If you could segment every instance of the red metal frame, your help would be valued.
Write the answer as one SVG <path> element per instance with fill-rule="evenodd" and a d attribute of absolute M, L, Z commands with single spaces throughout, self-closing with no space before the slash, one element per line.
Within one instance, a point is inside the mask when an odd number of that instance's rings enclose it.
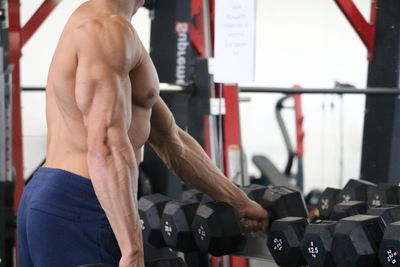
<path fill-rule="evenodd" d="M 54 10 L 61 1 L 62 0 L 45 0 L 42 4 L 32 16 L 22 29 L 21 33 L 22 39 L 22 46 L 24 46 L 30 39 L 37 30 L 46 19 L 50 13 Z"/>
<path fill-rule="evenodd" d="M 224 158 L 225 174 L 227 177 L 230 172 L 229 159 L 229 152 L 232 148 L 242 150 L 241 144 L 240 125 L 238 85 L 227 85 L 223 84 L 223 97 L 225 100 L 226 112 L 223 118 L 224 154 Z M 234 256 L 230 256 L 230 267 L 248 267 L 248 260 L 244 258 Z"/>
<path fill-rule="evenodd" d="M 302 113 L 302 107 L 301 94 L 296 94 L 294 95 L 295 109 L 296 129 L 297 137 L 297 148 L 296 155 L 302 157 L 304 153 L 304 136 L 303 125 L 304 117 Z"/>
<path fill-rule="evenodd" d="M 12 74 L 12 135 L 13 163 L 15 167 L 16 175 L 16 185 L 14 197 L 14 207 L 16 211 L 23 191 L 25 182 L 23 175 L 23 154 L 22 131 L 21 109 L 20 90 L 21 92 L 20 79 L 20 66 L 21 50 L 24 45 L 29 40 L 46 18 L 54 9 L 61 0 L 45 0 L 43 3 L 23 28 L 21 28 L 20 19 L 20 4 L 19 0 L 8 0 L 9 26 L 9 62 L 14 66 Z"/>
<path fill-rule="evenodd" d="M 377 9 L 377 4 L 378 0 L 372 0 L 371 7 L 371 11 L 370 22 L 367 22 L 352 0 L 334 0 L 349 21 L 367 48 L 368 52 L 368 59 L 370 62 L 373 58 L 373 54 L 375 38 L 375 25 Z"/>
<path fill-rule="evenodd" d="M 21 56 L 21 38 L 20 15 L 20 5 L 19 0 L 8 0 L 9 16 L 9 62 L 14 66 L 12 74 L 12 148 L 13 162 L 15 169 L 16 181 L 16 185 L 14 197 L 14 207 L 16 211 L 24 188 L 23 165 L 22 135 L 21 107 L 20 102 L 20 67 L 19 60 Z"/>

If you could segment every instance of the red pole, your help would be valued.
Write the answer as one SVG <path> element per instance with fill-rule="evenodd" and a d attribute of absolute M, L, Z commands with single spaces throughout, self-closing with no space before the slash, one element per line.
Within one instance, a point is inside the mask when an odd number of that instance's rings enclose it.
<path fill-rule="evenodd" d="M 14 207 L 16 212 L 17 210 L 24 187 L 23 164 L 23 155 L 22 132 L 21 109 L 20 93 L 21 89 L 20 84 L 20 68 L 21 46 L 21 36 L 20 13 L 20 5 L 19 0 L 8 0 L 9 16 L 9 62 L 14 66 L 12 74 L 12 148 L 13 162 L 15 169 L 15 179 L 16 185 L 14 197 Z"/>

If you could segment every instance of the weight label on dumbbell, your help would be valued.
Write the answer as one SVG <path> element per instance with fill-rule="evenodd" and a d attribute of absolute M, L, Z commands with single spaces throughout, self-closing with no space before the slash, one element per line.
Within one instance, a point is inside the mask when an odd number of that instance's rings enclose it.
<path fill-rule="evenodd" d="M 351 200 L 351 196 L 348 194 L 342 194 L 342 198 L 343 202 L 349 202 Z"/>
<path fill-rule="evenodd" d="M 169 236 L 171 236 L 172 232 L 172 227 L 170 226 L 168 221 L 165 221 L 164 230 L 167 234 Z"/>
<path fill-rule="evenodd" d="M 381 200 L 379 195 L 375 195 L 374 199 L 372 201 L 372 205 L 376 206 L 380 206 L 381 204 Z"/>
<path fill-rule="evenodd" d="M 317 258 L 318 254 L 319 254 L 319 250 L 317 246 L 315 246 L 315 242 L 314 241 L 310 241 L 310 242 L 309 246 L 310 245 L 307 249 L 309 254 L 312 258 Z"/>
<path fill-rule="evenodd" d="M 201 225 L 197 230 L 197 231 L 199 235 L 201 240 L 204 240 L 206 236 L 206 232 L 203 226 Z"/>
<path fill-rule="evenodd" d="M 273 250 L 278 251 L 282 251 L 283 247 L 283 240 L 280 238 L 275 238 L 273 239 L 273 243 L 274 245 Z"/>
<path fill-rule="evenodd" d="M 329 209 L 329 200 L 327 199 L 321 199 L 321 204 L 322 202 L 321 208 L 322 210 L 326 210 Z"/>
<path fill-rule="evenodd" d="M 145 229 L 144 221 L 141 219 L 140 218 L 141 230 L 144 231 Z"/>
<path fill-rule="evenodd" d="M 399 262 L 399 258 L 398 254 L 396 250 L 392 248 L 390 248 L 386 250 L 386 256 L 387 262 L 391 265 L 395 265 Z"/>

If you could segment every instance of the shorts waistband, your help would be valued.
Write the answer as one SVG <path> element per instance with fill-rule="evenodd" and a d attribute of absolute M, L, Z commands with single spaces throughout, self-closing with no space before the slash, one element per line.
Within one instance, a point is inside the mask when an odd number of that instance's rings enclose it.
<path fill-rule="evenodd" d="M 65 170 L 60 169 L 56 168 L 40 167 L 35 173 L 32 179 L 32 183 L 46 184 L 48 186 L 59 188 L 63 190 L 63 192 L 71 194 L 84 193 L 85 195 L 85 199 L 92 199 L 97 201 L 97 199 L 91 180 L 84 177 Z"/>

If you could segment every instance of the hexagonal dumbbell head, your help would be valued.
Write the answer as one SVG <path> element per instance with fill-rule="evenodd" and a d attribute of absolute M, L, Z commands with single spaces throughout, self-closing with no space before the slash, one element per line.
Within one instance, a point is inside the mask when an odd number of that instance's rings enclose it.
<path fill-rule="evenodd" d="M 318 221 L 307 226 L 302 240 L 301 247 L 303 255 L 306 260 L 308 265 L 311 267 L 317 266 L 332 267 L 336 266 L 331 251 L 332 242 L 334 229 L 337 222 L 333 221 Z"/>
<path fill-rule="evenodd" d="M 308 222 L 306 218 L 296 217 L 285 217 L 287 218 L 280 219 L 273 222 L 269 231 L 268 234 L 267 246 L 271 254 L 276 262 L 279 266 L 303 266 L 307 264 L 302 254 L 300 246 L 303 235 Z"/>
<path fill-rule="evenodd" d="M 285 186 L 276 186 L 274 187 L 270 187 L 266 190 L 264 194 L 262 206 L 269 211 L 271 221 L 289 216 L 294 217 L 307 217 L 308 213 L 306 205 L 303 197 L 300 192 Z"/>
<path fill-rule="evenodd" d="M 338 194 L 339 194 L 341 190 L 334 188 L 327 187 L 323 192 L 319 201 L 316 213 L 316 217 L 322 220 L 327 220 L 329 219 L 334 206 L 337 204 Z"/>
<path fill-rule="evenodd" d="M 359 214 L 364 214 L 366 213 L 368 209 L 368 205 L 366 202 L 358 201 L 351 201 L 347 202 L 342 202 L 335 205 L 331 214 L 330 219 L 331 220 L 336 221 L 341 219 L 347 217 Z"/>
<path fill-rule="evenodd" d="M 154 194 L 141 197 L 138 204 L 139 215 L 141 219 L 141 225 L 142 229 L 143 241 L 152 246 L 158 248 L 165 246 L 165 243 L 162 234 L 160 226 L 160 222 L 163 210 L 165 205 L 171 200 L 169 197 L 159 194 Z"/>
<path fill-rule="evenodd" d="M 400 192 L 400 187 L 396 185 L 394 185 L 383 183 L 378 183 L 376 187 L 372 187 L 368 192 L 368 204 L 372 206 L 379 206 L 383 204 L 392 204 L 396 205 L 400 204 L 399 200 Z"/>
<path fill-rule="evenodd" d="M 258 203 L 262 203 L 263 201 L 264 194 L 267 189 L 267 187 L 262 185 L 254 184 L 249 184 L 251 185 L 243 186 L 242 189 L 251 200 L 253 200 Z"/>
<path fill-rule="evenodd" d="M 363 215 L 356 215 L 342 219 L 338 222 L 335 228 L 332 244 L 332 252 L 334 260 L 338 266 L 345 266 L 356 267 L 354 266 L 372 267 L 379 266 L 379 261 L 377 255 L 379 244 L 382 239 L 385 226 L 383 221 L 379 216 Z"/>
<path fill-rule="evenodd" d="M 373 183 L 364 180 L 360 180 L 350 179 L 345 186 L 341 191 L 338 196 L 338 202 L 359 201 L 363 201 L 367 202 L 368 200 L 368 191 L 373 189 L 373 188 L 377 186 Z"/>
<path fill-rule="evenodd" d="M 202 202 L 209 202 L 214 200 L 209 196 L 203 193 L 196 189 L 188 189 L 190 190 L 185 190 L 182 194 L 182 200 L 192 200 Z"/>
<path fill-rule="evenodd" d="M 396 221 L 400 221 L 400 206 L 398 205 L 391 205 L 387 204 L 385 205 L 378 206 L 376 207 L 372 207 L 368 210 L 366 214 L 369 215 L 377 216 L 381 217 L 386 225 Z"/>
<path fill-rule="evenodd" d="M 161 228 L 165 243 L 169 247 L 177 251 L 186 252 L 190 252 L 198 250 L 191 228 L 192 222 L 199 204 L 199 202 L 191 201 L 174 201 L 174 200 L 167 203 L 164 210 L 161 220 Z"/>
<path fill-rule="evenodd" d="M 222 202 L 201 203 L 198 208 L 192 224 L 192 229 L 195 240 L 200 251 L 209 253 L 215 256 L 221 256 L 234 253 L 242 249 L 245 244 L 245 239 L 242 233 L 242 229 L 241 222 L 236 210 L 231 206 Z"/>
<path fill-rule="evenodd" d="M 399 236 L 400 230 L 400 222 L 395 222 L 388 225 L 385 230 L 383 238 L 380 245 L 379 252 L 379 259 L 383 267 L 400 266 L 400 234 Z"/>

